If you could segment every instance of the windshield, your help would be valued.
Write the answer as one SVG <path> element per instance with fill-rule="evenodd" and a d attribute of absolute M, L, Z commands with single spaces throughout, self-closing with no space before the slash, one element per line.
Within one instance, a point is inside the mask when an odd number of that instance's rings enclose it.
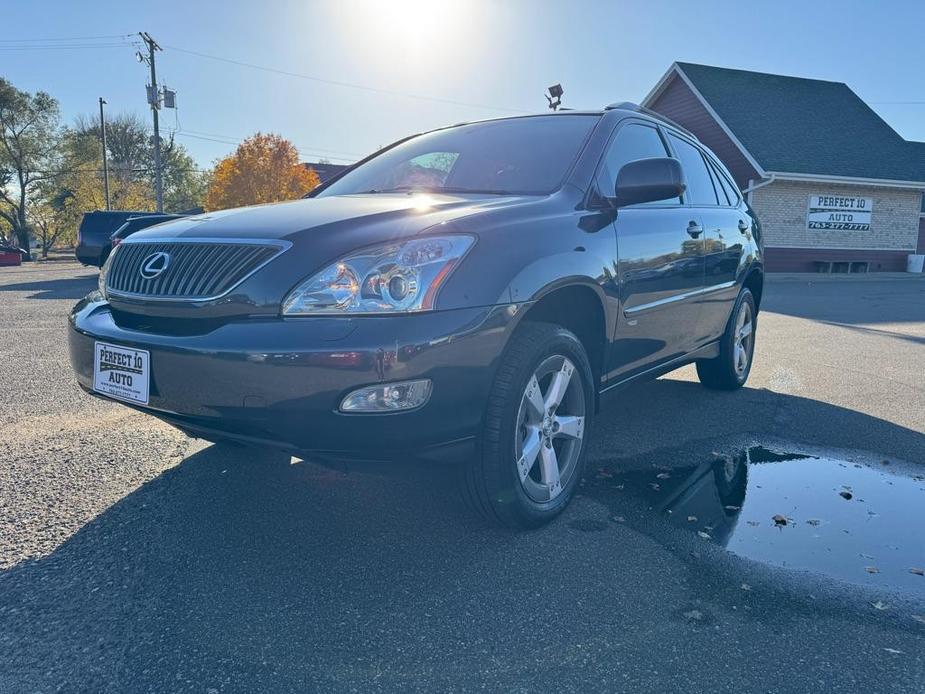
<path fill-rule="evenodd" d="M 320 193 L 318 197 L 340 195 L 416 191 L 456 193 L 527 194 L 547 194 L 558 188 L 599 117 L 592 115 L 561 115 L 510 119 L 471 124 L 428 133 L 399 144 L 348 173 Z"/>

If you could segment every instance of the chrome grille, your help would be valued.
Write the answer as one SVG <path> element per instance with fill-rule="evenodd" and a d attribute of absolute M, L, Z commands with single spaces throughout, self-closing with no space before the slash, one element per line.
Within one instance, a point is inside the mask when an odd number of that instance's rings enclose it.
<path fill-rule="evenodd" d="M 106 290 L 114 294 L 163 299 L 205 300 L 222 296 L 287 248 L 289 243 L 280 242 L 271 244 L 263 241 L 213 240 L 172 240 L 136 242 L 126 241 L 120 245 L 106 276 Z M 141 271 L 146 259 L 159 252 L 167 253 L 170 257 L 166 268 L 155 277 L 146 278 Z"/>

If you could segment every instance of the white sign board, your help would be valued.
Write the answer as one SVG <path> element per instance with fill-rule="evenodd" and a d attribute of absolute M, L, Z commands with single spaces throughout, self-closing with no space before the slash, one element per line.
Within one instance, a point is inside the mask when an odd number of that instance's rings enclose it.
<path fill-rule="evenodd" d="M 809 199 L 807 218 L 807 229 L 814 230 L 870 231 L 872 204 L 872 198 L 833 195 L 812 195 Z"/>
<path fill-rule="evenodd" d="M 94 353 L 94 378 L 93 389 L 97 392 L 116 398 L 142 404 L 148 404 L 149 400 L 150 362 L 150 353 L 145 350 L 123 347 L 101 342 L 95 342 Z"/>

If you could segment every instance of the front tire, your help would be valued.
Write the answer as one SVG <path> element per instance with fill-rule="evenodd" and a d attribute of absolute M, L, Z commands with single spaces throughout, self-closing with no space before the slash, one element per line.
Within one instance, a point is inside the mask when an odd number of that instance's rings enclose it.
<path fill-rule="evenodd" d="M 696 365 L 699 381 L 707 388 L 723 390 L 734 390 L 740 388 L 748 379 L 753 359 L 757 321 L 757 311 L 753 295 L 749 289 L 743 288 L 739 295 L 720 343 L 720 353 L 718 357 L 708 360 L 697 360 Z"/>
<path fill-rule="evenodd" d="M 590 421 L 594 403 L 592 370 L 584 347 L 574 334 L 560 326 L 544 323 L 526 323 L 518 328 L 503 356 L 488 401 L 480 439 L 479 455 L 464 467 L 464 490 L 468 503 L 491 521 L 513 527 L 536 527 L 550 521 L 563 510 L 570 500 L 582 475 Z"/>

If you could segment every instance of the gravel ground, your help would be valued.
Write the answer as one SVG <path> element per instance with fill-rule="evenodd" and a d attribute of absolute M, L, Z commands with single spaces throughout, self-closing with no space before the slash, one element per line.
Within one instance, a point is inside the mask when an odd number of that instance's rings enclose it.
<path fill-rule="evenodd" d="M 925 283 L 921 278 L 774 278 L 767 287 L 749 387 L 733 394 L 704 391 L 690 367 L 625 392 L 619 405 L 596 418 L 590 482 L 560 520 L 537 532 L 513 533 L 486 527 L 468 515 L 456 499 L 452 475 L 442 469 L 378 474 L 331 470 L 305 462 L 193 441 L 151 417 L 84 395 L 71 378 L 64 337 L 66 311 L 95 284 L 95 274 L 68 262 L 0 269 L 0 421 L 4 422 L 0 476 L 0 691 L 188 692 L 435 691 L 817 692 L 822 691 L 925 692 L 925 589 L 896 593 L 750 562 L 690 533 L 646 532 L 660 522 L 646 506 L 598 480 L 627 469 L 691 465 L 714 454 L 757 443 L 795 450 L 837 450 L 844 459 L 890 462 L 914 475 L 925 471 Z M 630 514 L 651 520 L 640 525 L 613 521 Z"/>

